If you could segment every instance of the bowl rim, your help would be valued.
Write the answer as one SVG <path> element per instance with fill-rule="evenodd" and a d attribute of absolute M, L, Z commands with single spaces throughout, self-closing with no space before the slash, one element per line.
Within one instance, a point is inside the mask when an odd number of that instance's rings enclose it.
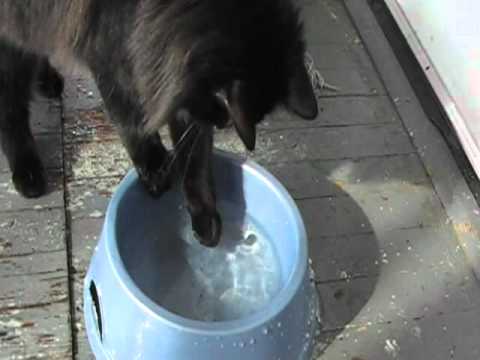
<path fill-rule="evenodd" d="M 125 194 L 132 185 L 138 181 L 138 175 L 135 169 L 131 169 L 120 183 L 111 200 L 106 212 L 105 223 L 106 253 L 113 272 L 115 276 L 128 295 L 136 304 L 141 311 L 153 319 L 182 332 L 206 336 L 212 335 L 221 336 L 233 335 L 252 330 L 267 325 L 290 304 L 301 287 L 307 274 L 308 260 L 307 237 L 305 227 L 298 207 L 288 192 L 280 182 L 265 169 L 250 159 L 245 159 L 233 154 L 222 151 L 214 150 L 214 156 L 233 163 L 242 168 L 242 171 L 258 178 L 287 206 L 289 216 L 293 221 L 292 241 L 296 241 L 298 248 L 298 255 L 294 262 L 293 269 L 279 292 L 271 302 L 261 310 L 242 318 L 233 320 L 216 322 L 207 322 L 190 319 L 173 313 L 150 299 L 135 283 L 125 267 L 116 242 L 116 225 L 119 206 Z"/>

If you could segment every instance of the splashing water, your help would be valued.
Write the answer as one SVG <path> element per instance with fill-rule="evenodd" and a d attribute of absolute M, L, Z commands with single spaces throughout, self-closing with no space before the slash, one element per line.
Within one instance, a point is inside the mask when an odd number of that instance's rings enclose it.
<path fill-rule="evenodd" d="M 182 256 L 187 270 L 182 272 L 189 275 L 180 276 L 174 286 L 170 288 L 168 295 L 164 293 L 159 295 L 157 299 L 165 308 L 181 316 L 200 321 L 226 321 L 238 319 L 252 314 L 260 310 L 272 300 L 280 292 L 281 282 L 281 273 L 278 259 L 264 231 L 247 215 L 241 224 L 234 220 L 235 207 L 225 202 L 219 204 L 223 221 L 223 227 L 222 238 L 219 246 L 213 249 L 202 246 L 192 233 L 189 216 L 183 216 L 180 234 L 183 243 Z"/>

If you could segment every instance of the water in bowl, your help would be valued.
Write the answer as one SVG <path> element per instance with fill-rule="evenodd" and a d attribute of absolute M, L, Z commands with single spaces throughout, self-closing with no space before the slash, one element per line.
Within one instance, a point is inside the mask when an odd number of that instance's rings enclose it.
<path fill-rule="evenodd" d="M 254 219 L 246 215 L 242 216 L 243 221 L 239 221 L 235 206 L 222 201 L 218 207 L 222 216 L 223 228 L 221 243 L 217 248 L 206 248 L 200 244 L 193 234 L 189 217 L 184 208 L 180 207 L 176 216 L 178 232 L 168 249 L 159 250 L 151 249 L 153 251 L 163 251 L 164 255 L 155 260 L 155 256 L 149 256 L 150 261 L 142 262 L 143 266 L 155 267 L 159 268 L 157 285 L 149 283 L 147 287 L 147 295 L 167 310 L 183 317 L 195 320 L 213 322 L 234 320 L 248 316 L 260 310 L 272 300 L 280 290 L 282 282 L 279 262 L 272 245 L 266 234 Z M 154 236 L 156 242 L 166 241 L 162 236 L 155 236 L 150 233 L 148 236 Z M 152 261 L 157 263 L 152 266 Z"/>

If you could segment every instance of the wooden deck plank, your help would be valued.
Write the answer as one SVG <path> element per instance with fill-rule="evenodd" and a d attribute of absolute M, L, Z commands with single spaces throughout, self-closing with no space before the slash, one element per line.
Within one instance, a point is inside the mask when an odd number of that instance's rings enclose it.
<path fill-rule="evenodd" d="M 389 186 L 378 186 L 382 188 L 363 189 L 349 195 L 301 200 L 297 202 L 304 219 L 309 236 L 313 239 L 325 236 L 333 236 L 373 232 L 404 228 L 431 226 L 446 222 L 447 218 L 442 206 L 433 189 L 423 186 L 413 186 L 407 185 L 407 191 L 402 190 L 403 184 L 393 184 Z"/>
<path fill-rule="evenodd" d="M 336 331 L 325 334 L 324 341 L 331 343 L 319 359 L 363 359 L 374 360 L 397 359 L 430 359 L 434 360 L 455 359 L 476 359 L 480 357 L 480 350 L 478 346 L 479 331 L 476 321 L 480 315 L 479 309 L 453 314 L 439 314 L 429 317 L 423 317 L 419 319 L 403 319 L 394 321 L 388 324 L 377 324 L 373 323 L 365 326 L 345 329 L 344 331 Z M 329 335 L 333 339 L 328 339 Z"/>
<path fill-rule="evenodd" d="M 358 96 L 364 96 L 385 95 L 386 93 L 384 88 L 374 71 L 366 68 L 349 68 L 343 69 L 328 68 L 319 70 L 322 76 L 326 82 L 338 88 L 337 92 L 326 89 L 320 91 L 321 96 L 330 97 L 349 96 L 347 97 Z"/>
<path fill-rule="evenodd" d="M 298 160 L 309 160 L 355 158 L 373 156 L 411 153 L 413 150 L 409 139 L 400 125 L 394 124 L 342 127 L 302 129 L 267 130 L 259 133 L 257 150 L 252 154 L 253 158 L 265 164 L 269 163 L 292 162 Z M 108 141 L 106 142 L 92 142 L 71 144 L 67 149 L 67 176 L 72 180 L 103 177 L 123 176 L 132 165 L 122 144 L 116 141 Z M 234 131 L 230 129 L 217 134 L 217 146 L 221 149 L 241 153 L 246 153 L 243 145 Z M 372 139 L 368 143 L 363 142 L 364 138 Z"/>
<path fill-rule="evenodd" d="M 401 126 L 395 124 L 354 126 L 343 127 L 284 130 L 260 132 L 257 137 L 257 150 L 251 154 L 252 158 L 263 164 L 290 162 L 306 160 L 326 160 L 400 154 L 408 154 L 414 151 L 408 137 Z M 217 136 L 217 146 L 223 150 L 239 153 L 245 153 L 244 147 L 236 134 L 233 130 L 227 130 Z"/>
<path fill-rule="evenodd" d="M 63 103 L 65 112 L 67 115 L 73 112 L 85 110 L 97 109 L 103 105 L 103 101 L 92 77 L 85 73 L 85 69 L 77 69 L 74 73 L 70 74 L 66 82 L 63 97 Z"/>
<path fill-rule="evenodd" d="M 354 28 L 344 12 L 341 8 L 341 4 L 337 1 L 327 1 L 305 0 L 301 2 L 302 8 L 302 17 L 305 22 L 305 33 L 308 44 L 325 44 L 334 43 L 349 44 L 358 41 L 358 37 Z M 319 32 L 319 24 L 321 24 L 322 29 Z"/>
<path fill-rule="evenodd" d="M 345 194 L 357 188 L 359 184 L 372 184 L 390 181 L 416 185 L 428 183 L 428 177 L 421 162 L 416 154 L 398 155 L 352 159 L 308 161 L 272 164 L 266 166 L 288 190 L 296 200 Z"/>
<path fill-rule="evenodd" d="M 93 252 L 100 236 L 104 220 L 103 216 L 98 218 L 78 218 L 72 219 L 71 227 L 72 237 L 72 269 L 78 276 L 86 274 Z"/>
<path fill-rule="evenodd" d="M 2 274 L 0 281 L 0 309 L 33 307 L 42 304 L 48 304 L 68 301 L 68 272 L 65 252 L 62 250 L 56 252 L 40 253 L 32 255 L 0 258 L 0 274 Z"/>
<path fill-rule="evenodd" d="M 79 110 L 65 114 L 64 122 L 65 132 L 65 143 L 69 144 L 76 142 L 101 141 L 108 140 L 119 140 L 118 134 L 112 123 L 108 118 L 108 117 L 102 107 L 86 110 Z"/>
<path fill-rule="evenodd" d="M 33 134 L 61 134 L 62 130 L 61 122 L 61 106 L 58 102 L 45 99 L 39 96 L 35 96 L 35 100 L 30 103 L 30 124 Z"/>
<path fill-rule="evenodd" d="M 72 359 L 70 336 L 70 328 L 68 315 L 69 311 L 67 302 L 63 303 L 58 303 L 40 307 L 32 308 L 8 310 L 0 312 L 0 350 L 1 358 L 6 360 L 23 359 L 37 359 L 68 360 Z"/>
<path fill-rule="evenodd" d="M 477 215 L 480 211 L 477 194 L 473 194 L 474 188 L 478 188 L 478 179 L 474 178 L 467 182 L 459 168 L 464 161 L 457 162 L 434 122 L 430 121 L 426 115 L 419 100 L 414 95 L 414 91 L 407 76 L 400 70 L 397 75 L 396 69 L 401 69 L 399 62 L 372 12 L 367 3 L 347 0 L 345 4 L 361 34 L 368 43 L 368 48 L 377 67 L 392 98 L 397 99 L 395 103 L 397 110 L 401 116 L 406 127 L 412 135 L 413 142 L 429 171 L 432 182 L 449 216 L 460 230 L 457 234 L 468 261 L 472 266 L 478 279 L 480 279 L 480 246 L 478 241 L 480 230 L 480 217 Z M 469 186 L 477 181 L 474 187 Z M 446 129 L 447 134 L 451 131 Z"/>
<path fill-rule="evenodd" d="M 63 180 L 63 175 L 61 170 L 47 169 L 47 179 L 48 183 L 47 194 L 39 198 L 33 199 L 27 199 L 20 195 L 16 190 L 11 180 L 11 174 L 7 172 L 0 173 L 0 201 L 1 205 L 0 212 L 8 211 L 9 212 L 21 210 L 37 210 L 53 208 L 62 208 L 64 203 Z"/>
<path fill-rule="evenodd" d="M 121 143 L 117 141 L 106 141 L 104 142 L 99 142 L 77 143 L 71 144 L 66 147 L 67 166 L 66 171 L 66 176 L 71 180 L 76 180 L 88 178 L 108 177 L 117 176 L 123 176 L 131 166 L 130 160 L 126 151 Z"/>
<path fill-rule="evenodd" d="M 40 134 L 35 136 L 35 141 L 41 158 L 46 169 L 62 169 L 63 165 L 62 154 L 63 156 L 62 147 L 62 141 L 61 134 Z M 10 173 L 7 160 L 6 159 L 2 152 L 0 152 L 0 172 Z"/>
<path fill-rule="evenodd" d="M 84 275 L 80 274 L 75 274 L 73 281 L 73 289 L 75 296 L 75 323 L 74 321 L 77 342 L 75 358 L 77 360 L 94 360 L 94 357 L 90 348 L 87 337 L 83 315 L 83 283 Z"/>
<path fill-rule="evenodd" d="M 308 46 L 308 50 L 312 57 L 314 58 L 316 67 L 321 71 L 323 69 L 368 69 L 373 70 L 373 65 L 369 56 L 362 43 L 354 44 L 331 43 L 329 44 L 321 44 L 315 45 L 315 44 Z M 379 77 L 374 71 L 372 75 Z"/>
<path fill-rule="evenodd" d="M 335 249 L 324 242 L 326 252 L 317 258 L 318 272 L 325 271 L 331 276 L 338 276 L 337 282 L 324 277 L 318 287 L 324 301 L 325 309 L 325 326 L 330 329 L 339 329 L 347 325 L 355 327 L 401 320 L 410 320 L 446 313 L 460 313 L 480 308 L 480 290 L 476 282 L 471 268 L 466 262 L 461 250 L 457 250 L 454 232 L 447 224 L 437 228 L 421 228 L 392 230 L 366 237 L 355 239 L 370 242 L 365 249 L 354 244 L 340 241 Z M 363 262 L 367 259 L 378 262 L 374 265 L 355 262 Z M 360 274 L 367 267 L 372 273 Z M 332 260 L 328 264 L 324 262 L 330 254 Z M 331 273 L 334 268 L 338 273 Z M 377 256 L 374 249 L 377 245 Z"/>
<path fill-rule="evenodd" d="M 39 252 L 59 251 L 65 249 L 65 218 L 63 209 L 54 209 L 56 210 L 29 211 L 6 213 L 0 213 L 0 257 L 7 257 L 23 255 L 27 255 Z"/>
<path fill-rule="evenodd" d="M 38 359 L 42 358 L 72 360 L 67 255 L 65 240 L 65 229 L 66 225 L 64 205 L 62 131 L 61 124 L 61 109 L 58 103 L 39 98 L 35 98 L 30 107 L 31 125 L 40 155 L 47 170 L 49 185 L 48 194 L 38 199 L 25 199 L 16 192 L 10 180 L 11 175 L 4 156 L 0 154 L 0 200 L 2 204 L 0 211 L 0 358 L 8 360 L 21 359 Z"/>
<path fill-rule="evenodd" d="M 106 178 L 99 178 L 85 179 L 77 181 L 68 182 L 68 209 L 73 220 L 84 218 L 99 218 L 104 216 L 108 204 L 114 191 L 121 181 L 121 177 L 110 177 Z"/>
<path fill-rule="evenodd" d="M 283 110 L 279 110 L 267 117 L 264 121 L 259 124 L 259 129 L 272 130 L 294 128 L 315 128 L 339 126 L 360 125 L 364 125 L 395 122 L 399 120 L 387 97 L 381 96 L 357 97 L 322 97 L 318 99 L 319 113 L 315 120 L 307 121 L 303 120 L 297 116 Z"/>

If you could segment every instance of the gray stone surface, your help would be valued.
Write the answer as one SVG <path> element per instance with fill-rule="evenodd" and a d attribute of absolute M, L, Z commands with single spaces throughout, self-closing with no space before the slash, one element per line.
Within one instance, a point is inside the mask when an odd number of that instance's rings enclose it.
<path fill-rule="evenodd" d="M 302 0 L 309 49 L 317 67 L 329 83 L 341 87 L 339 92 L 323 90 L 319 99 L 320 114 L 307 123 L 279 109 L 259 127 L 257 151 L 248 154 L 232 129 L 217 132 L 216 146 L 255 159 L 265 166 L 285 185 L 299 205 L 307 227 L 318 289 L 323 300 L 324 331 L 320 334 L 316 360 L 435 359 L 470 360 L 480 358 L 480 291 L 471 262 L 467 261 L 463 248 L 475 247 L 478 234 L 476 223 L 468 216 L 478 211 L 440 136 L 434 131 L 418 105 L 411 89 L 403 83 L 400 67 L 389 55 L 388 46 L 373 24 L 363 1 L 346 0 L 350 15 L 342 0 Z M 4 158 L 0 157 L 0 298 L 0 359 L 35 358 L 93 360 L 85 335 L 82 304 L 83 279 L 99 235 L 107 205 L 112 193 L 131 165 L 114 129 L 108 122 L 96 89 L 89 75 L 77 72 L 67 82 L 63 102 L 63 123 L 58 104 L 39 99 L 31 108 L 33 127 L 49 171 L 51 190 L 48 196 L 35 200 L 24 200 L 14 192 Z M 356 20 L 357 31 L 349 18 Z"/>

